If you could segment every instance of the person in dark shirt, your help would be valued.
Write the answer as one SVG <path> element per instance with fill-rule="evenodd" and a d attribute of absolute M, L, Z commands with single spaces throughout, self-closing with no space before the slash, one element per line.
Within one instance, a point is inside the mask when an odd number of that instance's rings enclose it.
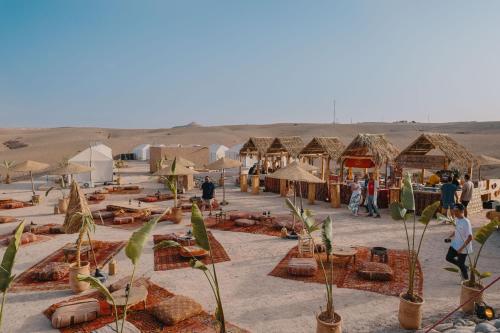
<path fill-rule="evenodd" d="M 452 179 L 453 178 L 449 177 L 446 183 L 442 185 L 441 190 L 441 202 L 443 211 L 443 215 L 444 214 L 448 216 L 453 216 L 453 212 L 452 210 L 455 204 L 457 197 L 457 187 L 456 185 L 452 183 Z"/>
<path fill-rule="evenodd" d="M 202 202 L 203 200 L 202 206 L 202 210 L 204 209 L 207 204 L 210 212 L 209 215 L 210 217 L 212 214 L 212 206 L 214 199 L 215 191 L 215 187 L 208 176 L 206 176 L 204 182 L 201 187 L 202 191 Z"/>

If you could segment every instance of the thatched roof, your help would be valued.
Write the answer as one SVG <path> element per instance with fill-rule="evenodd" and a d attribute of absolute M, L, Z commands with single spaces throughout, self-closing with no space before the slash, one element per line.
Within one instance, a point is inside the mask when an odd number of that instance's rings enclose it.
<path fill-rule="evenodd" d="M 500 165 L 500 159 L 495 158 L 487 155 L 482 154 L 480 155 L 475 156 L 475 162 L 477 166 L 482 166 L 480 165 L 489 166 L 496 165 Z"/>
<path fill-rule="evenodd" d="M 345 148 L 345 145 L 336 137 L 314 137 L 301 151 L 299 155 L 328 155 L 331 159 L 336 160 L 338 159 Z"/>
<path fill-rule="evenodd" d="M 386 139 L 384 134 L 358 134 L 356 138 L 350 143 L 340 156 L 340 158 L 355 157 L 370 157 L 376 166 L 380 166 L 387 161 L 391 161 L 398 155 L 399 151 L 398 149 Z"/>
<path fill-rule="evenodd" d="M 207 169 L 212 170 L 218 170 L 223 169 L 236 168 L 240 167 L 242 163 L 239 161 L 231 159 L 224 157 L 221 158 L 205 166 Z"/>
<path fill-rule="evenodd" d="M 278 137 L 273 140 L 270 146 L 267 150 L 267 154 L 278 154 L 282 153 L 287 154 L 292 157 L 297 157 L 300 152 L 304 147 L 304 143 L 301 137 L 297 136 L 292 136 L 288 137 Z"/>
<path fill-rule="evenodd" d="M 401 153 L 398 158 L 410 155 L 425 155 L 435 149 L 440 150 L 450 163 L 458 167 L 465 168 L 474 165 L 474 156 L 465 148 L 449 136 L 445 134 L 431 133 L 423 133 L 405 149 Z"/>
<path fill-rule="evenodd" d="M 293 162 L 283 168 L 279 169 L 273 173 L 267 176 L 268 177 L 278 179 L 285 179 L 291 181 L 299 181 L 313 183 L 324 183 L 323 180 L 313 175 L 309 172 L 303 169 L 298 162 Z"/>
<path fill-rule="evenodd" d="M 268 149 L 273 141 L 273 138 L 269 137 L 250 137 L 248 141 L 244 144 L 240 150 L 240 155 L 265 155 Z"/>
<path fill-rule="evenodd" d="M 91 213 L 86 199 L 84 195 L 81 191 L 79 186 L 77 182 L 73 180 L 71 184 L 71 188 L 69 198 L 69 202 L 68 207 L 63 225 L 65 232 L 69 234 L 78 232 L 80 230 L 82 222 L 81 219 L 77 219 L 73 217 L 77 213 L 82 213 L 86 215 L 91 215 Z"/>

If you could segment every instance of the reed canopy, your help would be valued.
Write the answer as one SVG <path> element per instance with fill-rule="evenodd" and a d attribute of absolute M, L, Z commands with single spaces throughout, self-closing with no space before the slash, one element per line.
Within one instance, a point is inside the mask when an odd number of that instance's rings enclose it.
<path fill-rule="evenodd" d="M 227 169 L 236 168 L 240 167 L 242 163 L 239 161 L 231 159 L 224 157 L 221 158 L 205 166 L 207 169 L 212 170 L 216 170 Z"/>
<path fill-rule="evenodd" d="M 159 176 L 184 176 L 197 174 L 198 172 L 194 170 L 190 169 L 186 167 L 181 164 L 176 164 L 175 169 L 176 170 L 172 171 L 170 165 L 163 168 L 154 173 L 154 175 Z"/>
<path fill-rule="evenodd" d="M 335 137 L 314 137 L 301 151 L 299 155 L 301 157 L 319 157 L 321 156 L 328 157 L 332 160 L 338 160 L 338 159 L 345 148 L 345 145 L 341 142 L 339 138 Z"/>
<path fill-rule="evenodd" d="M 270 137 L 250 137 L 248 141 L 244 143 L 240 151 L 240 156 L 257 156 L 260 158 L 266 154 L 268 149 L 272 143 L 274 139 Z"/>
<path fill-rule="evenodd" d="M 68 207 L 63 225 L 64 230 L 66 234 L 76 233 L 80 231 L 83 222 L 84 216 L 77 218 L 75 214 L 79 213 L 87 216 L 91 216 L 91 212 L 88 205 L 87 201 L 79 186 L 77 182 L 73 180 L 71 184 Z"/>
<path fill-rule="evenodd" d="M 282 179 L 290 181 L 300 182 L 317 183 L 324 183 L 323 180 L 313 175 L 309 172 L 302 168 L 298 162 L 294 161 L 285 167 L 279 169 L 275 172 L 267 176 L 276 179 Z"/>
<path fill-rule="evenodd" d="M 273 155 L 286 156 L 294 158 L 298 157 L 299 154 L 304 147 L 304 143 L 301 137 L 297 136 L 291 136 L 287 137 L 277 137 L 273 140 L 266 153 L 268 155 Z"/>
<path fill-rule="evenodd" d="M 378 168 L 385 164 L 392 162 L 399 152 L 398 148 L 387 140 L 384 134 L 358 134 L 354 139 L 344 150 L 340 155 L 339 160 L 343 163 L 345 162 L 352 163 L 352 165 L 346 164 L 346 166 L 353 167 L 361 167 L 363 168 L 374 167 Z M 367 160 L 370 164 L 362 162 L 356 165 L 357 162 L 362 160 Z"/>
<path fill-rule="evenodd" d="M 396 163 L 399 167 L 404 168 L 441 169 L 447 169 L 451 165 L 460 169 L 471 169 L 475 163 L 474 156 L 465 148 L 447 134 L 431 133 L 423 133 L 398 155 L 396 159 Z M 436 150 L 440 152 L 438 155 L 430 153 Z"/>

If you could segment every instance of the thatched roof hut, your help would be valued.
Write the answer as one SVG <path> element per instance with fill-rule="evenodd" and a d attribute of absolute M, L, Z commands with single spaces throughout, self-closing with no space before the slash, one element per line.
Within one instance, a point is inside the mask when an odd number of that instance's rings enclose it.
<path fill-rule="evenodd" d="M 240 150 L 240 156 L 249 155 L 261 156 L 265 155 L 268 149 L 273 142 L 273 138 L 269 137 L 250 137 L 248 141 L 244 144 Z"/>
<path fill-rule="evenodd" d="M 370 159 L 376 167 L 381 167 L 384 163 L 388 163 L 393 160 L 399 153 L 399 149 L 387 140 L 384 134 L 359 134 L 345 149 L 340 155 L 340 160 L 351 159 Z"/>
<path fill-rule="evenodd" d="M 292 136 L 288 137 L 277 137 L 273 140 L 271 144 L 267 150 L 267 155 L 286 155 L 294 158 L 298 156 L 300 152 L 304 147 L 304 143 L 301 137 L 297 136 Z"/>
<path fill-rule="evenodd" d="M 302 157 L 306 157 L 311 156 L 311 157 L 318 156 L 324 156 L 329 157 L 333 160 L 337 160 L 345 149 L 345 145 L 341 142 L 339 138 L 335 137 L 314 137 L 301 151 L 299 155 Z"/>
<path fill-rule="evenodd" d="M 474 156 L 465 148 L 446 134 L 430 133 L 425 133 L 421 135 L 397 156 L 396 163 L 402 167 L 424 168 L 435 169 L 442 168 L 446 170 L 450 164 L 461 169 L 471 168 L 474 164 Z M 443 155 L 427 154 L 434 150 L 440 151 Z"/>

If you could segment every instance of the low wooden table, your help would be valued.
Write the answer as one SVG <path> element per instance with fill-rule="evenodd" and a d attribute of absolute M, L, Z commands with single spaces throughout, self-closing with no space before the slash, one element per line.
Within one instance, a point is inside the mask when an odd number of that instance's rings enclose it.
<path fill-rule="evenodd" d="M 346 268 L 352 259 L 354 265 L 356 262 L 357 249 L 355 247 L 345 246 L 334 246 L 333 249 L 333 256 L 344 258 L 348 258 L 348 259 L 345 264 Z"/>
<path fill-rule="evenodd" d="M 141 285 L 139 286 L 133 286 L 130 290 L 127 307 L 131 307 L 142 302 L 144 306 L 145 311 L 147 306 L 146 302 L 148 294 L 148 290 L 147 290 L 146 286 Z M 124 288 L 111 293 L 115 301 L 116 307 L 125 307 L 127 299 L 126 294 L 126 289 Z M 106 302 L 112 306 L 112 302 L 109 300 Z"/>

